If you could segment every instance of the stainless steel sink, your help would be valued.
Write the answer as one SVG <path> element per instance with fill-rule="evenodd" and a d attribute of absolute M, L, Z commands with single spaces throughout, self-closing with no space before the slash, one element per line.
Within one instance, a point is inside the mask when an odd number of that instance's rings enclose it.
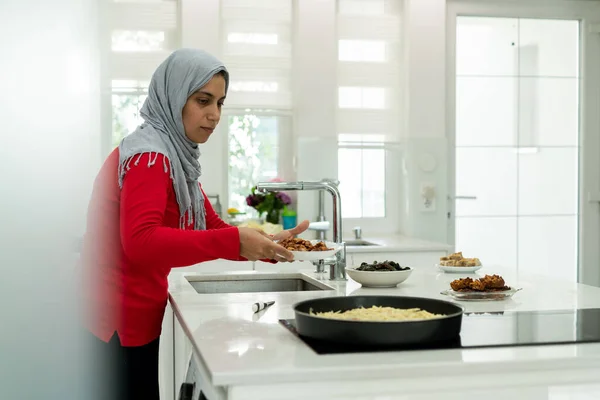
<path fill-rule="evenodd" d="M 320 281 L 302 273 L 252 273 L 248 274 L 231 274 L 201 275 L 185 276 L 197 293 L 204 294 L 227 293 L 277 292 L 290 292 L 309 291 L 334 290 L 334 288 Z"/>
<path fill-rule="evenodd" d="M 379 244 L 378 244 L 361 239 L 353 239 L 351 240 L 344 240 L 345 243 L 347 247 L 362 246 L 379 246 Z"/>

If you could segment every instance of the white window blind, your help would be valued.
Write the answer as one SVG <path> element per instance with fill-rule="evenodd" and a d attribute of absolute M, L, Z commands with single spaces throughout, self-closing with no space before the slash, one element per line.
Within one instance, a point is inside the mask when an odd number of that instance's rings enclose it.
<path fill-rule="evenodd" d="M 337 26 L 338 30 L 338 101 L 336 121 L 339 142 L 338 157 L 338 171 L 343 203 L 343 218 L 386 218 L 386 204 L 389 200 L 389 182 L 386 178 L 386 141 L 397 141 L 400 135 L 401 63 L 401 29 L 400 2 L 392 0 L 338 0 Z"/>
<path fill-rule="evenodd" d="M 401 97 L 400 85 L 401 63 L 401 46 L 400 39 L 401 21 L 399 0 L 338 0 L 338 110 L 337 115 L 338 133 L 375 134 L 383 134 L 391 140 L 397 139 L 400 124 L 399 101 Z"/>
<path fill-rule="evenodd" d="M 172 51 L 179 47 L 178 17 L 177 13 L 178 1 L 141 0 L 121 1 L 114 0 L 108 3 L 106 15 L 106 24 L 111 36 L 111 49 L 109 67 L 109 75 L 114 80 L 125 80 L 148 81 L 156 68 Z"/>
<path fill-rule="evenodd" d="M 222 0 L 221 4 L 222 48 L 223 52 L 222 57 L 231 74 L 230 92 L 228 93 L 227 108 L 275 109 L 287 110 L 292 108 L 291 83 L 292 29 L 292 0 Z"/>
<path fill-rule="evenodd" d="M 154 70 L 171 52 L 179 47 L 180 37 L 178 22 L 178 1 L 162 0 L 106 0 L 103 4 L 103 26 L 107 36 L 105 40 L 107 47 L 105 70 L 104 74 L 110 86 L 110 92 L 112 139 L 112 147 L 116 147 L 123 137 L 132 132 L 142 121 L 139 111 L 147 95 L 148 86 Z"/>

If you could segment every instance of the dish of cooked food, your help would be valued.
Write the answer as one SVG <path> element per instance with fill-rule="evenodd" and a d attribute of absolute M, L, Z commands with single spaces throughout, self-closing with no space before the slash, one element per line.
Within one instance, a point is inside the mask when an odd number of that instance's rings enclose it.
<path fill-rule="evenodd" d="M 310 241 L 299 238 L 291 238 L 289 239 L 281 240 L 278 244 L 291 251 L 326 251 L 333 250 L 332 248 L 328 248 L 324 242 L 320 241 L 313 245 Z"/>
<path fill-rule="evenodd" d="M 449 255 L 449 256 L 440 257 L 440 266 L 464 267 L 473 267 L 482 265 L 478 258 L 467 258 L 463 257 L 462 252 L 458 252 Z"/>
<path fill-rule="evenodd" d="M 411 267 L 402 267 L 397 263 L 393 261 L 389 261 L 385 261 L 380 263 L 375 261 L 371 264 L 364 262 L 358 267 L 357 266 L 356 270 L 361 271 L 402 271 L 409 270 Z"/>
<path fill-rule="evenodd" d="M 491 292 L 506 291 L 512 289 L 508 286 L 506 286 L 504 279 L 498 275 L 486 275 L 480 279 L 464 278 L 456 279 L 450 283 L 452 290 L 459 292 Z"/>
<path fill-rule="evenodd" d="M 319 317 L 333 319 L 356 321 L 374 321 L 378 322 L 387 321 L 394 321 L 425 320 L 443 317 L 444 315 L 438 314 L 434 314 L 419 308 L 402 309 L 390 307 L 385 307 L 373 306 L 369 308 L 362 307 L 340 312 L 342 311 L 318 312 L 316 313 L 311 310 L 310 314 Z"/>

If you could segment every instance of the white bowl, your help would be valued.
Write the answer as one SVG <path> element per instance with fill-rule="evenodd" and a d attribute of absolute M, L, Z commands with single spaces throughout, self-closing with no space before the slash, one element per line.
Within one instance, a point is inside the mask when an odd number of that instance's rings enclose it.
<path fill-rule="evenodd" d="M 347 267 L 346 270 L 347 274 L 354 280 L 359 283 L 364 287 L 383 288 L 388 288 L 395 287 L 400 283 L 405 281 L 411 274 L 413 270 L 412 268 L 402 271 L 360 271 L 354 268 Z"/>

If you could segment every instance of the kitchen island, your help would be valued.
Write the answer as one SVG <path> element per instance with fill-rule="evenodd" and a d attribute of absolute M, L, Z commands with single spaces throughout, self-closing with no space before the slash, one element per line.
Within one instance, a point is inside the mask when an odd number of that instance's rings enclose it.
<path fill-rule="evenodd" d="M 211 294 L 198 294 L 188 279 L 201 273 L 174 271 L 170 277 L 170 304 L 173 311 L 175 331 L 175 372 L 174 385 L 177 392 L 185 377 L 192 353 L 196 381 L 208 400 L 365 399 L 455 399 L 480 395 L 490 399 L 510 397 L 514 399 L 600 399 L 600 343 L 467 349 L 421 350 L 319 355 L 279 323 L 280 319 L 294 319 L 293 304 L 311 298 L 341 295 L 402 295 L 446 299 L 440 292 L 449 287 L 449 282 L 458 277 L 496 273 L 503 275 L 509 285 L 522 288 L 512 299 L 492 302 L 461 302 L 467 313 L 587 309 L 600 308 L 600 288 L 555 281 L 538 277 L 525 277 L 496 268 L 486 267 L 474 274 L 446 274 L 431 266 L 417 267 L 409 279 L 394 289 L 366 289 L 350 279 L 346 282 L 321 281 L 335 290 Z M 578 323 L 571 313 L 556 329 L 573 333 Z M 483 335 L 518 335 L 519 325 L 506 331 L 491 329 L 476 333 Z M 273 300 L 275 304 L 259 314 L 254 314 L 251 308 L 252 303 Z M 314 268 L 308 263 L 296 263 L 299 271 L 312 277 Z M 246 271 L 241 274 L 265 274 L 265 272 Z"/>

